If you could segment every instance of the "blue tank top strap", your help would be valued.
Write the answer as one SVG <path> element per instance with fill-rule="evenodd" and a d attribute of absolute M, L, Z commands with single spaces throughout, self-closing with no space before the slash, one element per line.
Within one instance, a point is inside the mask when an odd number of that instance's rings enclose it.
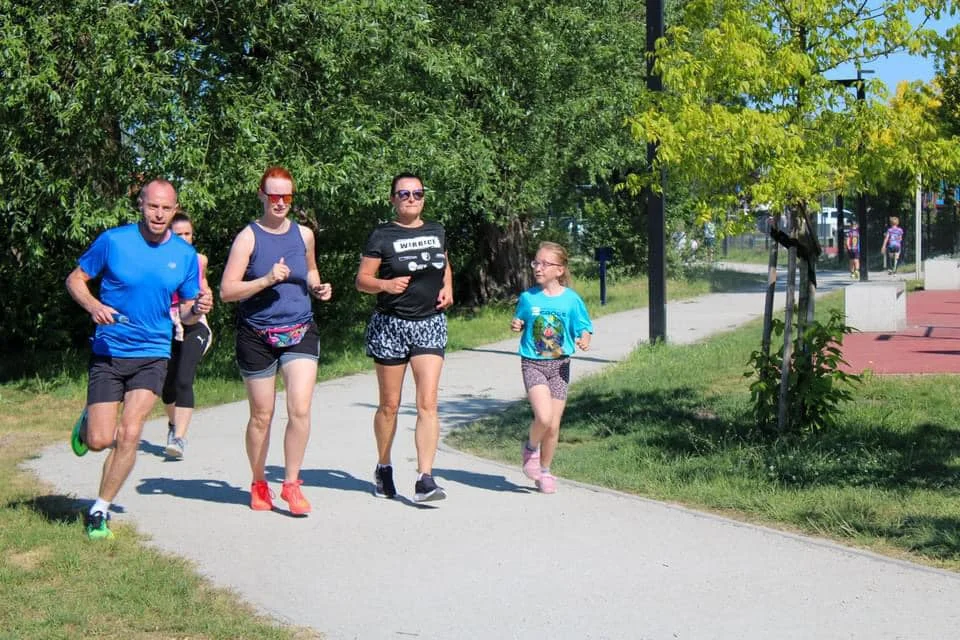
<path fill-rule="evenodd" d="M 280 234 L 270 233 L 254 222 L 249 225 L 256 239 L 243 280 L 252 280 L 265 276 L 281 258 L 290 270 L 288 279 L 264 290 L 239 304 L 239 319 L 256 330 L 295 325 L 312 320 L 312 307 L 306 283 L 307 272 L 306 249 L 298 224 L 291 222 L 287 231 Z"/>

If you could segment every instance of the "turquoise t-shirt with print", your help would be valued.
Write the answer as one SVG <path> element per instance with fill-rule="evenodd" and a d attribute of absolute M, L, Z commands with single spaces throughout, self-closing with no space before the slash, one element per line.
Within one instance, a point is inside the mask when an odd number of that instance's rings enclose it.
<path fill-rule="evenodd" d="M 520 296 L 514 316 L 524 322 L 523 330 L 520 341 L 519 353 L 522 357 L 532 359 L 557 359 L 571 356 L 575 351 L 575 341 L 584 331 L 593 334 L 593 327 L 583 300 L 572 289 L 566 288 L 558 295 L 547 295 L 540 286 L 535 286 L 523 292 Z"/>

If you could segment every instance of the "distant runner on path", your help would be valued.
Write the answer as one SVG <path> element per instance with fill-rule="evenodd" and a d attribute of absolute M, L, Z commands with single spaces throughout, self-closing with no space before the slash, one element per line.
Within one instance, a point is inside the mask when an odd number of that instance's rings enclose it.
<path fill-rule="evenodd" d="M 162 391 L 162 398 L 168 418 L 168 430 L 165 454 L 171 459 L 182 459 L 186 445 L 186 438 L 195 404 L 193 387 L 197 366 L 211 344 L 211 331 L 204 314 L 194 324 L 185 324 L 181 321 L 178 298 L 175 294 L 170 311 L 174 327 L 170 359 Z M 194 241 L 194 231 L 191 219 L 185 213 L 179 212 L 172 218 L 171 231 L 193 247 Z M 212 294 L 206 278 L 207 256 L 198 253 L 200 287 L 203 292 Z"/>
<path fill-rule="evenodd" d="M 896 216 L 890 216 L 889 221 L 891 226 L 887 229 L 881 249 L 881 253 L 890 258 L 888 274 L 896 274 L 902 249 L 904 231 L 899 225 L 899 218 Z"/>
<path fill-rule="evenodd" d="M 860 234 L 857 220 L 852 220 L 850 224 L 850 229 L 847 230 L 845 240 L 846 249 L 848 253 L 851 279 L 859 279 L 860 263 Z"/>

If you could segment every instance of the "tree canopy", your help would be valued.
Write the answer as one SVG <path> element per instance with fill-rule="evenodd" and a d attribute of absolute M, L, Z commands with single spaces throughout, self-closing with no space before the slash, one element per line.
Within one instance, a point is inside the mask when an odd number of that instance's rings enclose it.
<path fill-rule="evenodd" d="M 889 1 L 868 3 L 846 0 L 732 0 L 721 2 L 697 0 L 685 4 L 682 19 L 659 45 L 655 60 L 667 90 L 660 95 L 651 95 L 631 121 L 633 133 L 640 142 L 655 141 L 660 147 L 653 171 L 636 174 L 630 182 L 635 189 L 648 184 L 660 165 L 669 167 L 672 178 L 693 185 L 703 217 L 741 207 L 744 202 L 768 205 L 775 209 L 805 203 L 828 191 L 867 189 L 877 175 L 869 170 L 876 165 L 865 142 L 870 132 L 881 131 L 889 115 L 881 82 L 865 80 L 866 101 L 858 102 L 854 91 L 827 75 L 845 65 L 869 63 L 887 52 L 930 49 L 937 36 L 933 30 L 910 23 L 911 11 L 934 17 L 956 8 L 955 3 L 935 0 Z"/>
<path fill-rule="evenodd" d="M 388 216 L 387 199 L 391 175 L 407 169 L 421 173 L 430 193 L 426 213 L 448 226 L 459 301 L 473 303 L 514 294 L 530 280 L 526 268 L 529 220 L 544 215 L 580 183 L 600 183 L 642 156 L 622 124 L 643 90 L 644 24 L 633 3 L 603 0 L 434 2 L 423 0 L 239 1 L 230 3 L 0 0 L 0 120 L 3 124 L 0 176 L 5 193 L 0 216 L 7 237 L 0 255 L 0 275 L 6 284 L 4 352 L 25 343 L 51 347 L 81 340 L 90 323 L 63 292 L 62 281 L 85 246 L 103 229 L 134 218 L 133 197 L 139 185 L 152 176 L 165 176 L 179 186 L 182 206 L 195 218 L 199 247 L 210 255 L 215 283 L 232 236 L 257 213 L 256 186 L 260 173 L 270 164 L 286 165 L 296 178 L 298 215 L 317 230 L 321 270 L 338 284 L 339 304 L 352 305 L 352 277 L 362 243 L 375 222 Z"/>

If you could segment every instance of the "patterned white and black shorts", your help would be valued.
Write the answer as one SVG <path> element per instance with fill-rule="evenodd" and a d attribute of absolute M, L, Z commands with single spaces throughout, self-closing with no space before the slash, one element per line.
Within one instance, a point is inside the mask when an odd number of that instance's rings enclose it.
<path fill-rule="evenodd" d="M 380 313 L 375 311 L 366 330 L 366 352 L 377 364 L 392 365 L 405 364 L 414 356 L 428 354 L 444 356 L 447 339 L 447 324 L 446 317 L 442 312 L 423 319 L 409 320 Z"/>

